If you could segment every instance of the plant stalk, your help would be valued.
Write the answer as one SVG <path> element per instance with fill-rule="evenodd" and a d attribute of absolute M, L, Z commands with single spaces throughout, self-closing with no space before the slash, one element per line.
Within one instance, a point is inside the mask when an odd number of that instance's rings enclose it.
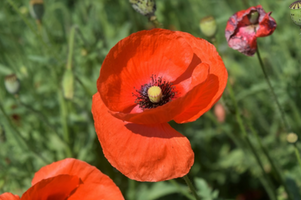
<path fill-rule="evenodd" d="M 257 48 L 256 52 L 258 60 L 259 60 L 260 66 L 264 75 L 266 82 L 267 82 L 271 92 L 272 92 L 272 97 L 273 95 L 274 101 L 275 101 L 280 113 L 283 126 L 287 134 L 290 127 L 287 121 L 286 120 L 283 109 L 282 108 L 275 93 L 270 81 L 270 80 L 266 72 L 265 67 L 263 63 L 262 59 L 260 55 L 259 48 Z"/>
<path fill-rule="evenodd" d="M 195 189 L 192 183 L 186 174 L 183 178 L 190 189 L 192 193 L 196 200 L 201 200 L 201 199 L 197 194 Z"/>

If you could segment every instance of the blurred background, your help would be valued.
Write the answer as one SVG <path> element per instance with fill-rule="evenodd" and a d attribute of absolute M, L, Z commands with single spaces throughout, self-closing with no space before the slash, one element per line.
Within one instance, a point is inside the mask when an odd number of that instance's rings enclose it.
<path fill-rule="evenodd" d="M 110 177 L 121 190 L 125 198 L 130 200 L 191 199 L 191 195 L 183 179 L 154 183 L 143 183 L 130 180 L 112 167 L 104 157 L 95 133 L 91 111 L 92 96 L 96 91 L 96 82 L 102 62 L 108 52 L 118 41 L 132 33 L 154 27 L 148 18 L 136 12 L 127 0 L 44 0 L 44 15 L 42 20 L 38 20 L 30 15 L 30 9 L 34 6 L 27 0 L 0 0 L 0 7 L 0 193 L 9 192 L 21 195 L 31 186 L 31 180 L 35 172 L 45 165 L 67 157 L 74 157 L 85 161 L 95 166 Z M 189 174 L 200 196 L 205 200 L 217 199 L 248 200 L 269 200 L 273 195 L 276 200 L 300 200 L 301 172 L 301 161 L 296 158 L 301 147 L 297 139 L 301 130 L 301 61 L 301 41 L 300 28 L 291 21 L 289 5 L 294 1 L 286 0 L 157 0 L 155 13 L 159 22 L 167 29 L 184 31 L 211 41 L 200 30 L 199 25 L 202 17 L 213 16 L 218 27 L 215 43 L 229 72 L 229 84 L 222 98 L 214 107 L 195 122 L 181 125 L 171 122 L 172 126 L 190 139 L 195 155 L 195 162 Z M 271 36 L 257 39 L 259 49 L 276 94 L 283 109 L 291 129 L 285 130 L 282 125 L 280 115 L 261 70 L 256 56 L 248 57 L 228 47 L 224 34 L 227 21 L 236 12 L 260 4 L 266 12 L 272 11 L 272 17 L 277 21 L 277 28 Z M 238 115 L 242 121 L 242 127 L 238 122 Z"/>

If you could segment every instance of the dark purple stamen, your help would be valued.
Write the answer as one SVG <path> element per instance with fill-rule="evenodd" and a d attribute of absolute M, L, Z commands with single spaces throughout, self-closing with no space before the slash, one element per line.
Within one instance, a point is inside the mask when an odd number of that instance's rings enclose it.
<path fill-rule="evenodd" d="M 137 97 L 135 101 L 136 105 L 137 103 L 141 109 L 148 109 L 155 108 L 159 106 L 161 106 L 169 102 L 174 98 L 176 94 L 175 90 L 175 86 L 172 86 L 173 84 L 167 81 L 162 79 L 162 77 L 156 77 L 156 75 L 152 75 L 151 78 L 151 82 L 143 85 L 138 89 L 135 88 L 136 92 L 137 93 L 133 93 L 133 96 Z M 148 96 L 148 89 L 153 86 L 157 86 L 161 88 L 162 92 L 162 96 L 161 101 L 160 101 L 156 103 L 151 102 Z"/>

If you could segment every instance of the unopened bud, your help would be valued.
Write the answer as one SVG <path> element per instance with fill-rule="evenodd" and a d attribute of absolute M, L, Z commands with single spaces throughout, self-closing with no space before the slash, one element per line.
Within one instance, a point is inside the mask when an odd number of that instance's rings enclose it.
<path fill-rule="evenodd" d="M 290 6 L 289 5 L 291 18 L 293 21 L 293 22 L 299 26 L 301 26 L 301 2 L 300 0 L 298 1 L 293 2 Z"/>
<path fill-rule="evenodd" d="M 206 36 L 211 38 L 214 37 L 217 31 L 217 27 L 216 22 L 213 16 L 209 16 L 202 18 L 199 25 L 200 27 L 201 32 Z"/>
<path fill-rule="evenodd" d="M 214 115 L 215 115 L 218 122 L 223 123 L 225 121 L 226 113 L 224 106 L 220 103 L 216 103 L 214 107 Z"/>
<path fill-rule="evenodd" d="M 28 8 L 25 6 L 21 6 L 23 7 L 20 7 L 19 11 L 24 15 L 28 14 Z"/>
<path fill-rule="evenodd" d="M 152 15 L 153 17 L 155 10 L 156 12 L 156 7 L 155 0 L 129 0 L 129 1 L 134 9 L 136 11 L 145 16 L 151 17 Z"/>
<path fill-rule="evenodd" d="M 41 21 L 44 14 L 44 5 L 43 0 L 30 0 L 30 12 L 33 18 L 39 21 Z"/>
<path fill-rule="evenodd" d="M 6 90 L 11 94 L 14 94 L 18 93 L 18 92 L 20 88 L 20 83 L 16 75 L 14 74 L 12 74 L 7 76 L 6 75 L 4 83 L 5 85 Z"/>
<path fill-rule="evenodd" d="M 287 136 L 287 141 L 290 143 L 295 143 L 298 139 L 298 138 L 297 134 L 293 133 L 289 133 Z"/>
<path fill-rule="evenodd" d="M 64 73 L 62 82 L 63 94 L 66 99 L 72 99 L 74 94 L 74 77 L 73 73 L 71 69 L 66 69 L 65 73 Z"/>

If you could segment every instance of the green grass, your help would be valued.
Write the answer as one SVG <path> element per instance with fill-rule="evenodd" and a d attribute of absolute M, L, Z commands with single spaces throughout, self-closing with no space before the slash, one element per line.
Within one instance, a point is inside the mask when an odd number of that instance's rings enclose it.
<path fill-rule="evenodd" d="M 11 192 L 20 195 L 30 187 L 30 182 L 35 172 L 46 164 L 68 157 L 75 157 L 96 166 L 104 173 L 110 176 L 121 190 L 126 199 L 188 199 L 180 190 L 189 191 L 182 178 L 174 182 L 152 183 L 142 183 L 129 180 L 110 165 L 104 157 L 95 133 L 91 111 L 92 96 L 96 91 L 96 82 L 102 62 L 110 49 L 121 39 L 134 32 L 153 27 L 147 18 L 136 13 L 126 0 L 76 0 L 45 0 L 45 13 L 40 29 L 29 13 L 27 1 L 1 0 L 0 5 L 0 80 L 4 81 L 4 76 L 15 73 L 21 82 L 21 88 L 18 96 L 11 95 L 5 90 L 4 83 L 0 84 L 0 117 L 0 193 Z M 301 169 L 295 156 L 295 146 L 287 142 L 286 133 L 282 127 L 279 113 L 266 83 L 256 56 L 248 57 L 228 47 L 224 34 L 227 21 L 231 15 L 240 10 L 260 4 L 267 12 L 272 11 L 272 17 L 277 21 L 277 28 L 271 36 L 257 39 L 263 61 L 290 127 L 289 131 L 293 132 L 300 136 L 301 128 L 301 49 L 300 45 L 301 41 L 300 29 L 291 20 L 288 6 L 293 2 L 286 0 L 266 0 L 258 1 L 244 0 L 157 0 L 156 16 L 164 27 L 188 32 L 197 37 L 207 38 L 199 31 L 199 22 L 201 18 L 210 15 L 214 16 L 218 24 L 217 41 L 218 49 L 227 68 L 243 126 L 254 149 L 262 163 L 263 167 L 277 194 L 279 200 L 285 199 L 285 184 L 295 200 L 300 199 Z M 241 193 L 259 193 L 262 200 L 268 199 L 265 187 L 266 181 L 259 166 L 237 121 L 237 112 L 227 88 L 221 101 L 227 108 L 226 122 L 219 124 L 211 110 L 193 123 L 179 125 L 171 123 L 175 128 L 188 137 L 195 153 L 195 162 L 189 174 L 196 184 L 199 194 L 205 195 L 204 200 L 216 197 L 220 199 L 234 199 Z M 67 64 L 71 62 L 75 79 L 73 100 L 64 99 L 62 88 L 62 80 Z M 68 43 L 73 26 L 75 31 L 73 51 L 73 59 L 68 59 Z M 276 169 L 271 164 L 269 158 L 274 162 Z M 300 142 L 295 145 L 300 150 Z M 256 138 L 257 133 L 260 143 Z"/>

